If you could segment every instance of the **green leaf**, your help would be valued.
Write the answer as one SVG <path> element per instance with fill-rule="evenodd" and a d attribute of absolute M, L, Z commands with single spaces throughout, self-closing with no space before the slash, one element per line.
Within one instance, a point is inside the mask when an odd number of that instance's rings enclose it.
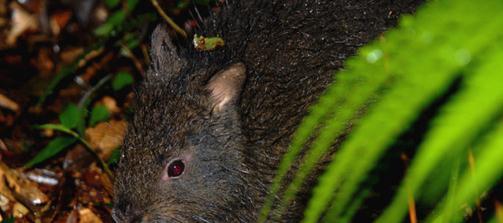
<path fill-rule="evenodd" d="M 62 125 L 58 124 L 54 124 L 48 123 L 50 124 L 45 124 L 37 126 L 36 127 L 36 128 L 43 129 L 51 129 L 66 133 L 75 137 L 79 137 L 77 133 L 70 129 Z"/>
<path fill-rule="evenodd" d="M 361 74 L 359 79 L 354 79 L 350 72 L 338 73 L 338 84 L 331 86 L 327 94 L 323 95 L 318 105 L 312 107 L 313 111 L 308 118 L 315 118 L 320 121 L 321 120 L 316 113 L 322 112 L 326 115 L 327 111 L 321 111 L 320 106 L 328 106 L 333 109 L 333 113 L 327 118 L 326 125 L 322 127 L 321 132 L 317 137 L 304 157 L 294 178 L 284 193 L 284 197 L 280 205 L 280 213 L 282 213 L 289 203 L 294 199 L 304 180 L 318 163 L 322 157 L 332 145 L 335 139 L 343 134 L 348 123 L 353 119 L 353 124 L 357 124 L 356 114 L 365 107 L 374 95 L 378 88 L 382 87 L 393 75 L 387 71 L 385 64 L 389 61 L 383 59 L 372 62 L 372 73 L 364 72 L 362 65 L 367 64 L 367 61 L 349 61 L 347 68 L 352 70 L 354 74 Z M 302 146 L 299 142 L 305 143 L 307 136 L 305 132 L 300 135 L 300 129 L 291 145 L 290 149 L 285 157 L 292 155 L 292 152 L 298 153 Z M 370 46 L 362 50 L 363 57 L 367 58 L 371 55 L 381 51 L 374 46 Z M 312 133 L 314 125 L 308 127 L 303 123 L 301 126 L 303 130 Z M 340 106 L 336 109 L 331 107 L 336 104 Z M 288 157 L 288 161 L 294 158 Z M 325 100 L 330 102 L 323 102 Z"/>
<path fill-rule="evenodd" d="M 70 129 L 76 128 L 79 124 L 79 123 L 83 121 L 83 110 L 75 105 L 76 104 L 69 104 L 60 115 L 59 119 L 62 125 Z"/>
<path fill-rule="evenodd" d="M 51 141 L 32 159 L 28 162 L 25 165 L 26 168 L 30 168 L 37 164 L 38 164 L 47 160 L 48 159 L 53 157 L 62 151 L 66 148 L 71 145 L 77 141 L 77 139 L 73 137 L 57 137 Z"/>
<path fill-rule="evenodd" d="M 430 106 L 433 101 L 446 92 L 454 81 L 464 74 L 464 70 L 473 65 L 471 61 L 476 55 L 485 58 L 484 49 L 500 43 L 502 21 L 501 16 L 501 2 L 493 1 L 481 8 L 473 1 L 456 1 L 447 0 L 430 2 L 414 17 L 407 17 L 402 20 L 400 28 L 391 31 L 384 35 L 381 41 L 361 50 L 358 57 L 349 60 L 345 70 L 337 74 L 334 85 L 330 86 L 327 92 L 335 92 L 334 88 L 343 89 L 333 99 L 337 106 L 332 112 L 327 112 L 324 119 L 320 115 L 314 116 L 318 122 L 305 126 L 301 125 L 298 132 L 312 132 L 313 127 L 322 126 L 320 134 L 313 143 L 313 147 L 306 154 L 292 184 L 288 186 L 280 207 L 284 209 L 293 197 L 306 176 L 333 141 L 341 132 L 344 123 L 354 123 L 355 114 L 347 114 L 346 112 L 355 113 L 358 104 L 362 105 L 359 97 L 367 98 L 369 94 L 363 94 L 360 88 L 377 89 L 371 86 L 379 86 L 379 91 L 370 94 L 375 102 L 366 108 L 367 114 L 357 122 L 351 133 L 343 143 L 315 187 L 304 216 L 303 222 L 319 222 L 322 215 L 327 215 L 328 222 L 336 222 L 342 219 L 351 219 L 353 213 L 348 208 L 359 204 L 354 198 L 355 192 L 367 189 L 359 184 L 369 176 L 369 171 L 376 167 L 379 159 L 400 134 L 404 132 L 426 107 Z M 347 85 L 343 78 L 364 81 L 347 89 L 339 85 Z M 468 115 L 460 109 L 451 109 L 459 113 L 459 118 L 478 117 L 485 115 Z M 375 85 L 377 78 L 382 78 L 383 74 L 388 77 L 383 86 Z M 482 127 L 473 128 L 467 125 L 463 130 L 476 134 Z M 277 182 L 275 177 L 270 195 L 277 196 Z M 293 163 L 290 150 L 284 159 L 290 161 L 284 163 Z M 406 209 L 405 198 L 397 205 L 402 209 Z M 383 222 L 400 222 L 400 216 Z M 293 142 L 304 142 L 305 136 L 300 141 L 297 134 Z M 279 175 L 285 174 L 282 160 Z M 375 66 L 385 59 L 384 68 Z M 270 207 L 270 200 L 266 200 L 264 207 Z M 478 105 L 470 104 L 473 109 L 478 109 Z M 501 106 L 501 103 L 493 101 L 495 106 Z M 447 138 L 438 136 L 439 142 Z M 339 101 L 341 96 L 349 99 Z M 458 144 L 446 148 L 454 149 Z M 479 95 L 484 101 L 487 97 Z M 453 125 L 444 125 L 447 129 Z M 493 80 L 494 84 L 502 82 Z M 295 148 L 303 148 L 297 144 Z M 311 114 L 317 114 L 315 109 Z"/>
<path fill-rule="evenodd" d="M 429 219 L 429 222 L 441 223 L 444 222 L 461 222 L 463 218 L 464 210 L 460 208 L 468 204 L 472 208 L 476 200 L 483 196 L 484 193 L 490 189 L 491 185 L 496 185 L 503 175 L 503 162 L 501 162 L 503 155 L 503 123 L 500 119 L 499 127 L 488 135 L 484 143 L 480 146 L 481 152 L 475 161 L 475 165 L 472 170 L 467 170 L 457 185 L 456 194 L 452 196 L 448 196 L 447 199 L 442 202 L 431 217 L 435 217 L 435 219 Z"/>
<path fill-rule="evenodd" d="M 127 3 L 128 11 L 130 12 L 134 10 L 138 4 L 139 2 L 139 0 L 128 0 Z"/>
<path fill-rule="evenodd" d="M 222 38 L 218 37 L 206 37 L 195 34 L 193 39 L 193 43 L 196 50 L 203 51 L 209 51 L 214 50 L 219 47 L 223 47 L 225 44 L 224 40 Z"/>
<path fill-rule="evenodd" d="M 123 38 L 122 42 L 127 48 L 131 50 L 136 48 L 137 47 L 138 47 L 141 42 L 141 40 L 139 36 L 135 34 L 131 33 L 127 33 Z"/>
<path fill-rule="evenodd" d="M 44 125 L 36 126 L 39 128 L 45 128 L 57 130 L 68 134 L 72 136 L 74 140 L 75 141 L 73 142 L 78 141 L 83 144 L 88 151 L 89 152 L 95 157 L 102 166 L 104 168 L 105 172 L 111 176 L 113 176 L 113 174 L 108 167 L 108 166 L 96 153 L 91 147 L 93 147 L 86 140 L 79 136 L 79 134 L 61 125 L 53 124 L 46 124 Z M 47 151 L 45 151 L 45 149 L 37 155 L 38 158 L 39 154 L 40 156 L 47 156 L 48 153 L 51 156 L 52 153 L 57 153 L 57 146 L 56 149 L 51 149 Z M 45 155 L 41 155 L 40 154 L 41 153 L 45 153 Z M 29 162 L 30 166 L 35 165 L 30 163 Z M 54 143 L 57 144 L 61 144 L 59 143 Z M 59 137 L 62 138 L 64 137 Z"/>
<path fill-rule="evenodd" d="M 125 11 L 120 10 L 118 11 L 117 11 L 108 18 L 106 22 L 97 28 L 94 32 L 95 35 L 103 37 L 111 35 L 114 30 L 125 21 L 126 15 Z"/>
<path fill-rule="evenodd" d="M 364 61 L 357 61 L 353 60 L 348 62 L 348 67 L 354 68 L 354 73 L 361 74 L 358 78 L 353 78 L 353 73 L 338 73 L 338 83 L 332 85 L 327 90 L 320 98 L 318 102 L 311 107 L 309 115 L 304 118 L 295 133 L 292 141 L 286 153 L 282 159 L 279 166 L 268 195 L 261 211 L 259 222 L 264 222 L 273 205 L 273 201 L 281 187 L 281 183 L 309 138 L 324 119 L 326 119 L 330 112 L 336 110 L 335 105 L 347 102 L 347 106 L 341 106 L 335 116 L 324 129 L 318 138 L 324 140 L 319 140 L 308 153 L 294 180 L 285 193 L 285 199 L 282 203 L 288 203 L 289 199 L 296 194 L 298 187 L 298 182 L 303 180 L 305 176 L 320 157 L 328 148 L 334 138 L 341 133 L 342 128 L 354 114 L 373 94 L 385 81 L 389 79 L 390 73 L 386 71 L 383 60 L 376 62 L 372 68 L 373 72 L 364 72 L 362 63 L 367 63 Z M 376 50 L 370 50 L 371 53 Z"/>
<path fill-rule="evenodd" d="M 51 81 L 40 97 L 37 103 L 38 107 L 42 106 L 46 99 L 54 93 L 57 87 L 60 83 L 61 81 L 74 73 L 78 66 L 77 65 L 77 61 L 78 61 L 86 54 L 81 54 L 83 55 L 79 55 L 79 58 L 70 64 L 62 66 L 55 76 Z"/>
<path fill-rule="evenodd" d="M 181 0 L 183 1 L 178 1 L 176 5 L 176 8 L 181 10 L 185 9 L 189 7 L 191 2 L 187 0 Z"/>
<path fill-rule="evenodd" d="M 395 222 L 406 213 L 405 206 L 408 193 L 416 194 L 416 192 L 424 182 L 427 176 L 436 172 L 435 167 L 438 163 L 442 162 L 445 157 L 467 148 L 474 141 L 475 141 L 484 128 L 492 123 L 494 119 L 501 115 L 501 110 L 503 103 L 503 91 L 500 84 L 503 83 L 503 75 L 501 75 L 503 55 L 503 47 L 492 46 L 490 47 L 497 52 L 485 53 L 480 59 L 482 65 L 473 72 L 468 72 L 464 85 L 460 93 L 456 95 L 442 110 L 441 114 L 435 119 L 433 127 L 428 134 L 419 149 L 416 156 L 411 165 L 407 175 L 400 189 L 392 203 L 383 215 L 379 218 L 378 222 Z M 458 205 L 447 205 L 446 209 L 452 213 L 460 206 Z M 456 199 L 460 198 L 460 191 L 455 194 Z M 449 219 L 443 222 L 457 222 Z M 449 218 L 448 214 L 444 214 L 443 218 Z M 494 165 L 496 170 L 502 166 Z"/>
<path fill-rule="evenodd" d="M 89 126 L 93 126 L 98 123 L 104 121 L 108 120 L 110 116 L 108 109 L 103 105 L 96 105 L 92 110 L 89 122 Z"/>
<path fill-rule="evenodd" d="M 117 91 L 122 89 L 127 86 L 132 84 L 134 80 L 131 74 L 127 72 L 118 72 L 112 82 L 112 86 L 115 91 Z"/>
<path fill-rule="evenodd" d="M 2 219 L 2 223 L 15 223 L 15 218 L 11 216 L 12 217 L 7 218 L 3 220 Z"/>
<path fill-rule="evenodd" d="M 502 223 L 503 221 L 503 213 L 500 213 L 498 212 L 502 212 L 501 207 L 501 205 L 496 211 L 495 215 L 487 222 L 490 223 Z"/>
<path fill-rule="evenodd" d="M 107 163 L 109 164 L 107 165 L 113 165 L 118 163 L 116 162 L 118 162 L 120 158 L 120 154 L 121 150 L 119 149 L 115 149 L 110 156 L 110 158 L 109 158 Z"/>
<path fill-rule="evenodd" d="M 105 0 L 105 4 L 110 8 L 113 8 L 117 6 L 120 2 L 120 0 Z"/>

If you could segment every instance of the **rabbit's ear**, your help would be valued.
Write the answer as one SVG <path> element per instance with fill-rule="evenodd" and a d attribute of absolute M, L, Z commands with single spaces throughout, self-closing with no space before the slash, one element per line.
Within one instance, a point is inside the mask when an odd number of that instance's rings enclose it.
<path fill-rule="evenodd" d="M 157 76 L 161 76 L 164 78 L 170 78 L 179 74 L 185 65 L 187 61 L 179 55 L 177 47 L 173 43 L 167 31 L 166 26 L 159 24 L 155 29 L 152 34 L 150 54 L 152 60 L 151 64 L 151 68 L 147 75 L 150 76 L 154 75 Z"/>
<path fill-rule="evenodd" d="M 210 80 L 206 87 L 211 93 L 210 98 L 214 111 L 218 112 L 226 109 L 229 105 L 233 105 L 238 101 L 240 93 L 244 82 L 246 78 L 246 69 L 244 63 L 235 63 L 220 71 L 213 76 Z"/>

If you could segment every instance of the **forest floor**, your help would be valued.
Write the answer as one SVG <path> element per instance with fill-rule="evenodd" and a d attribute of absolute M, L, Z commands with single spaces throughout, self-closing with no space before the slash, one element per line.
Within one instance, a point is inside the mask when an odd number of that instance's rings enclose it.
<path fill-rule="evenodd" d="M 190 29 L 195 23 L 192 17 L 198 7 L 208 9 L 209 1 L 194 1 L 196 5 L 189 4 L 189 1 L 159 1 L 160 7 L 154 9 L 152 1 L 124 0 L 108 0 L 104 1 L 80 0 L 0 0 L 0 178 L 0 222 L 112 222 L 111 215 L 113 173 L 126 127 L 126 119 L 131 113 L 131 105 L 134 97 L 133 84 L 141 80 L 148 63 L 149 34 L 158 22 L 162 22 L 158 13 L 160 8 L 185 29 Z"/>

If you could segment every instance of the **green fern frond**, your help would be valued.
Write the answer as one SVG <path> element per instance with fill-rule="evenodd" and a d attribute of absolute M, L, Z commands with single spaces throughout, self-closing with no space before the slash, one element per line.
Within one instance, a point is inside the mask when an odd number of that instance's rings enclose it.
<path fill-rule="evenodd" d="M 442 158 L 448 156 L 457 150 L 466 148 L 477 137 L 479 132 L 500 114 L 503 104 L 503 90 L 501 84 L 503 81 L 503 76 L 501 72 L 503 69 L 503 48 L 497 47 L 496 53 L 488 55 L 484 55 L 485 64 L 478 70 L 474 73 L 466 76 L 466 88 L 446 106 L 443 113 L 438 117 L 434 123 L 435 125 L 419 149 L 418 153 L 409 170 L 409 172 L 400 191 L 392 204 L 380 220 L 380 222 L 398 222 L 399 218 L 405 211 L 402 205 L 405 205 L 407 193 L 415 194 L 415 192 L 422 184 L 425 178 L 434 171 L 433 168 L 440 162 Z M 459 192 L 454 196 L 459 197 Z"/>
<path fill-rule="evenodd" d="M 360 61 L 356 60 L 348 62 L 347 67 L 351 68 L 362 75 L 356 78 L 350 74 L 341 77 L 337 79 L 337 84 L 333 84 L 320 98 L 318 102 L 310 108 L 310 114 L 303 120 L 293 138 L 293 140 L 287 152 L 284 156 L 280 164 L 261 212 L 259 222 L 264 222 L 267 218 L 274 202 L 274 197 L 278 192 L 284 177 L 288 172 L 304 145 L 324 118 L 333 112 L 331 120 L 328 125 L 324 127 L 320 136 L 318 136 L 312 149 L 306 155 L 305 160 L 297 173 L 293 182 L 286 191 L 280 207 L 285 208 L 298 191 L 302 182 L 320 158 L 326 151 L 335 138 L 341 134 L 344 126 L 353 116 L 374 94 L 376 90 L 392 78 L 393 73 L 388 72 L 386 64 L 381 51 L 372 47 L 368 47 L 361 53 L 365 55 L 366 60 Z M 363 64 L 372 65 L 373 72 L 366 72 Z M 331 133 L 326 135 L 325 131 Z M 334 105 L 338 105 L 336 109 Z M 281 209 L 278 213 L 282 213 Z M 340 106 L 342 104 L 347 106 Z"/>
<path fill-rule="evenodd" d="M 400 28 L 385 35 L 385 41 L 366 47 L 359 56 L 349 61 L 346 70 L 338 74 L 334 85 L 328 91 L 333 93 L 338 92 L 332 100 L 339 103 L 322 132 L 314 142 L 292 184 L 288 188 L 280 206 L 284 209 L 294 197 L 304 179 L 331 145 L 332 141 L 340 135 L 344 126 L 385 81 L 393 81 L 388 84 L 389 88 L 374 106 L 370 107 L 368 115 L 363 117 L 349 138 L 335 155 L 325 174 L 321 177 L 305 212 L 304 222 L 317 222 L 329 205 L 335 191 L 338 191 L 326 219 L 351 218 L 346 205 L 354 206 L 351 200 L 360 183 L 399 134 L 406 129 L 425 107 L 447 90 L 453 80 L 465 73 L 461 72 L 471 65 L 472 58 L 477 56 L 500 38 L 503 19 L 499 13 L 503 8 L 501 2 L 491 1 L 481 4 L 467 0 L 461 1 L 433 1 L 413 18 L 408 17 L 401 22 Z M 306 134 L 302 140 L 298 141 L 296 156 L 308 138 Z M 358 85 L 343 86 L 356 80 L 364 80 Z M 294 158 L 288 153 L 288 166 L 292 165 Z M 317 124 L 311 123 L 312 127 L 309 132 L 313 132 Z M 402 195 L 400 208 L 405 208 Z M 383 62 L 382 55 L 386 55 L 386 63 Z M 279 184 L 275 188 L 274 195 L 279 189 Z M 367 75 L 375 70 L 375 75 Z M 322 116 L 315 118 L 320 121 Z M 330 112 L 324 111 L 324 116 Z M 371 57 L 377 53 L 378 57 Z M 397 219 L 403 218 L 397 215 Z"/>
<path fill-rule="evenodd" d="M 467 172 L 461 180 L 457 189 L 456 195 L 452 197 L 452 204 L 448 205 L 442 205 L 435 216 L 435 219 L 427 222 L 460 222 L 461 218 L 463 215 L 462 208 L 465 204 L 472 206 L 480 195 L 481 191 L 486 191 L 500 179 L 503 175 L 503 164 L 502 160 L 503 154 L 503 122 L 500 121 L 499 128 L 492 133 L 488 138 L 488 142 L 482 148 L 482 153 L 476 161 L 476 165 L 473 173 Z"/>
<path fill-rule="evenodd" d="M 367 102 L 371 100 L 377 90 L 394 78 L 392 73 L 387 71 L 385 59 L 380 59 L 379 61 L 371 62 L 374 72 L 363 75 L 359 78 L 355 79 L 350 74 L 346 74 L 344 78 L 339 79 L 336 85 L 334 85 L 335 93 L 332 100 L 339 105 L 328 117 L 329 119 L 321 130 L 321 133 L 316 138 L 304 158 L 293 180 L 285 191 L 278 213 L 283 214 L 284 210 L 295 197 L 306 178 L 331 146 L 336 138 L 342 135 L 346 126 L 351 120 L 356 118 L 357 112 L 363 108 Z M 380 51 L 375 49 L 365 49 L 369 51 L 365 53 L 367 61 L 357 61 L 361 63 L 369 64 L 367 60 L 373 60 Z M 364 67 L 355 63 L 348 66 L 350 69 L 354 67 L 354 72 L 363 72 L 360 68 Z M 332 96 L 327 94 L 326 96 Z M 372 59 L 367 58 L 372 57 Z"/>

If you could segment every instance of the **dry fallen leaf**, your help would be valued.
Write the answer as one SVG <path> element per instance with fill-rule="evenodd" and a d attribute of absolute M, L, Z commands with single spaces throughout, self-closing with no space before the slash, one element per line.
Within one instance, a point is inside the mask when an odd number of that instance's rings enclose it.
<path fill-rule="evenodd" d="M 79 223 L 100 223 L 102 222 L 100 218 L 94 213 L 93 213 L 91 209 L 87 208 L 82 208 L 84 209 L 79 210 L 79 214 L 80 218 Z"/>
<path fill-rule="evenodd" d="M 10 201 L 15 203 L 13 207 L 13 211 L 16 217 L 21 217 L 28 213 L 29 210 L 36 212 L 42 211 L 49 206 L 49 200 L 48 196 L 41 192 L 36 184 L 28 179 L 23 173 L 22 171 L 14 169 L 10 169 L 7 165 L 0 161 L 0 179 L 5 179 L 2 181 L 0 181 L 0 194 L 2 195 Z"/>
<path fill-rule="evenodd" d="M 28 30 L 36 30 L 38 27 L 38 21 L 35 16 L 31 14 L 24 10 L 21 6 L 14 2 L 10 4 L 12 10 L 11 23 L 12 24 L 6 40 L 7 44 L 11 46 L 15 44 L 17 40 L 18 36 L 19 36 Z"/>
<path fill-rule="evenodd" d="M 4 141 L 1 139 L 0 140 L 0 150 L 4 151 L 8 151 L 8 148 Z"/>
<path fill-rule="evenodd" d="M 15 112 L 19 111 L 19 105 L 14 101 L 10 99 L 2 94 L 0 94 L 0 107 L 6 108 L 11 110 Z"/>
<path fill-rule="evenodd" d="M 19 203 L 15 203 L 13 207 L 13 213 L 14 217 L 18 218 L 22 218 L 24 216 L 29 213 L 29 210 L 23 205 Z"/>
<path fill-rule="evenodd" d="M 68 10 L 63 10 L 65 11 L 59 11 L 52 15 L 50 19 L 50 27 L 52 32 L 55 36 L 59 35 L 60 31 L 66 26 L 70 19 L 72 15 L 72 12 Z"/>
<path fill-rule="evenodd" d="M 70 47 L 72 48 L 68 48 L 62 51 L 61 52 L 59 56 L 62 63 L 67 64 L 68 64 L 76 60 L 80 55 L 84 53 L 84 49 L 81 47 Z"/>
<path fill-rule="evenodd" d="M 86 129 L 85 134 L 88 141 L 98 154 L 101 158 L 105 160 L 109 158 L 113 150 L 121 146 L 124 136 L 126 128 L 126 122 L 122 120 L 118 121 L 112 120 L 112 121 L 100 123 L 95 126 L 96 127 Z"/>
<path fill-rule="evenodd" d="M 120 108 L 117 105 L 117 103 L 115 99 L 109 96 L 105 96 L 97 103 L 104 105 L 111 114 L 115 114 L 120 112 Z"/>
<path fill-rule="evenodd" d="M 9 199 L 1 194 L 0 195 L 0 209 L 5 212 L 10 208 L 9 203 Z"/>

